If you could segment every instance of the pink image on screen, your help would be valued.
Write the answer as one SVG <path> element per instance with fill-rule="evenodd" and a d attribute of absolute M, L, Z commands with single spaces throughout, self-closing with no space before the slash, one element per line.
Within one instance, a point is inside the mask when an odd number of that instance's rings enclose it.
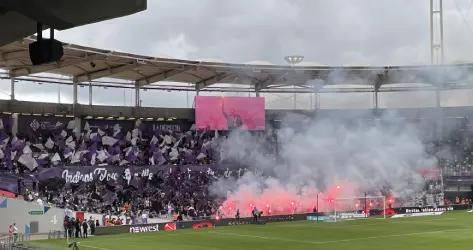
<path fill-rule="evenodd" d="M 237 128 L 241 128 L 249 130 L 265 130 L 265 121 L 264 98 L 258 97 L 228 97 L 206 96 L 197 96 L 195 100 L 195 105 L 196 125 L 197 129 L 224 130 L 229 130 Z"/>

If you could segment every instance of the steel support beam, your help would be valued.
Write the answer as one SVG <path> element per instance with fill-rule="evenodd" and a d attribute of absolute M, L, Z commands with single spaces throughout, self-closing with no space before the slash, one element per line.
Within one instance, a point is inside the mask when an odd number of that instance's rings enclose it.
<path fill-rule="evenodd" d="M 430 30 L 431 64 L 444 64 L 444 45 L 443 22 L 443 0 L 430 0 Z"/>
<path fill-rule="evenodd" d="M 58 70 L 67 67 L 82 63 L 89 62 L 96 60 L 102 60 L 106 58 L 106 56 L 98 54 L 94 54 L 90 56 L 84 56 L 83 58 L 71 59 L 67 61 L 63 60 L 59 62 L 43 65 L 34 66 L 30 66 L 12 69 L 10 72 L 10 77 L 18 77 L 45 72 L 53 70 Z"/>
<path fill-rule="evenodd" d="M 254 82 L 254 86 L 255 90 L 257 93 L 263 89 L 270 85 L 274 82 L 274 78 L 272 76 L 268 76 L 265 80 L 261 81 L 258 81 Z"/>
<path fill-rule="evenodd" d="M 93 89 L 92 84 L 93 83 L 89 82 L 89 105 L 92 106 L 93 102 Z"/>
<path fill-rule="evenodd" d="M 175 69 L 167 70 L 163 72 L 139 79 L 137 81 L 140 86 L 147 85 L 156 82 L 163 81 L 177 75 L 185 72 L 195 67 L 193 66 L 187 65 L 180 69 Z"/>
<path fill-rule="evenodd" d="M 10 98 L 13 102 L 15 99 L 15 79 L 13 78 L 9 79 L 11 80 L 11 87 Z"/>
<path fill-rule="evenodd" d="M 227 73 L 220 73 L 215 75 L 214 76 L 195 83 L 196 90 L 199 91 L 213 84 L 220 83 L 230 75 Z"/>
<path fill-rule="evenodd" d="M 312 90 L 312 91 L 314 102 L 313 104 L 311 103 L 311 107 L 313 107 L 315 111 L 316 110 L 319 108 L 319 101 L 318 94 L 320 90 L 324 87 L 324 80 L 318 78 L 316 79 L 309 80 L 306 82 L 306 86 L 311 88 Z M 311 102 L 312 102 L 312 96 L 311 98 Z"/>
<path fill-rule="evenodd" d="M 76 111 L 78 103 L 78 82 L 77 78 L 73 78 L 73 115 L 76 115 Z"/>
<path fill-rule="evenodd" d="M 141 106 L 140 89 L 140 85 L 138 81 L 136 81 L 135 84 L 135 107 L 139 107 Z"/>
<path fill-rule="evenodd" d="M 377 109 L 379 108 L 379 91 L 382 85 L 386 83 L 388 78 L 388 72 L 387 70 L 382 74 L 377 74 L 376 79 L 376 80 L 374 83 L 374 97 L 373 95 L 374 101 L 374 108 Z"/>
<path fill-rule="evenodd" d="M 29 52 L 26 50 L 18 50 L 20 51 L 15 51 L 3 53 L 0 54 L 0 60 L 6 62 L 15 60 L 23 58 L 29 58 Z"/>
<path fill-rule="evenodd" d="M 137 62 L 132 62 L 132 63 L 108 68 L 99 70 L 89 73 L 79 75 L 75 76 L 76 77 L 78 82 L 91 81 L 96 79 L 114 75 L 124 71 L 126 71 L 134 69 L 140 66 Z"/>

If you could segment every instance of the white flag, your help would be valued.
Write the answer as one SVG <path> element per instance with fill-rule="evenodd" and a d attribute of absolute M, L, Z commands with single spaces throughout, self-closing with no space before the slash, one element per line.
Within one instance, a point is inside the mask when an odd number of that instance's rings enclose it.
<path fill-rule="evenodd" d="M 32 154 L 32 151 L 30 147 L 28 146 L 30 145 L 26 145 L 23 149 L 23 154 Z"/>
<path fill-rule="evenodd" d="M 46 148 L 51 149 L 54 147 L 54 141 L 49 137 L 46 142 L 45 145 Z"/>
<path fill-rule="evenodd" d="M 201 153 L 195 158 L 198 160 L 200 160 L 206 158 L 206 155 L 202 153 Z"/>
<path fill-rule="evenodd" d="M 90 139 L 93 140 L 94 138 L 98 136 L 98 134 L 96 133 L 91 133 L 90 135 Z"/>
<path fill-rule="evenodd" d="M 98 151 L 98 154 L 96 158 L 101 162 L 105 161 L 108 157 L 106 152 L 104 151 L 106 150 L 102 150 Z"/>
<path fill-rule="evenodd" d="M 157 143 L 158 141 L 157 137 L 154 135 L 153 136 L 150 142 L 150 145 L 153 145 Z"/>
<path fill-rule="evenodd" d="M 114 125 L 113 128 L 114 131 L 121 130 L 121 127 L 118 123 Z"/>
<path fill-rule="evenodd" d="M 33 146 L 38 149 L 43 150 L 44 150 L 44 146 L 41 144 L 34 144 Z"/>
<path fill-rule="evenodd" d="M 71 130 L 75 129 L 76 126 L 75 121 L 76 120 L 72 120 L 70 121 L 69 121 L 67 125 L 67 129 Z"/>
<path fill-rule="evenodd" d="M 118 130 L 114 130 L 113 137 L 117 136 L 121 131 L 119 128 Z"/>
<path fill-rule="evenodd" d="M 104 136 L 103 138 L 102 136 L 102 143 L 103 145 L 107 145 L 112 146 L 118 142 L 118 140 L 112 137 L 108 136 Z"/>
<path fill-rule="evenodd" d="M 72 151 L 64 155 L 65 160 L 66 159 L 72 156 L 74 152 Z"/>
<path fill-rule="evenodd" d="M 44 154 L 40 154 L 38 158 L 38 159 L 43 160 L 41 159 L 45 159 L 49 157 L 49 154 L 47 153 L 42 153 Z"/>
<path fill-rule="evenodd" d="M 92 166 L 94 166 L 96 162 L 96 155 L 98 154 L 94 153 L 91 158 L 91 162 L 90 162 Z"/>
<path fill-rule="evenodd" d="M 139 130 L 135 128 L 135 129 L 132 130 L 132 138 L 135 138 L 139 136 Z"/>
<path fill-rule="evenodd" d="M 69 143 L 73 141 L 73 137 L 71 136 L 70 136 L 66 139 L 66 143 Z"/>
<path fill-rule="evenodd" d="M 99 128 L 98 130 L 98 134 L 101 136 L 104 136 L 105 134 L 106 133 Z"/>
<path fill-rule="evenodd" d="M 75 149 L 76 145 L 76 142 L 75 141 L 71 141 L 71 142 L 65 144 L 70 148 L 73 149 Z"/>
<path fill-rule="evenodd" d="M 179 154 L 176 148 L 174 148 L 176 147 L 172 148 L 170 154 L 169 152 L 169 156 L 171 157 L 171 160 L 177 160 L 179 155 Z"/>
<path fill-rule="evenodd" d="M 167 135 L 165 135 L 164 140 L 165 144 L 171 144 L 172 143 L 172 139 L 171 136 Z"/>
<path fill-rule="evenodd" d="M 36 161 L 32 156 L 31 154 L 24 154 L 19 157 L 18 162 L 22 164 L 27 167 L 30 171 L 34 171 L 33 170 L 38 167 L 38 163 Z"/>
<path fill-rule="evenodd" d="M 67 132 L 65 130 L 61 130 L 63 131 L 59 134 L 64 138 L 67 136 Z"/>
<path fill-rule="evenodd" d="M 90 127 L 88 122 L 86 121 L 84 125 L 84 129 L 83 127 L 84 131 L 90 131 Z"/>
<path fill-rule="evenodd" d="M 132 145 L 135 146 L 137 145 L 138 138 L 136 137 L 132 139 L 131 142 Z"/>
<path fill-rule="evenodd" d="M 150 165 L 155 165 L 154 157 L 150 157 L 149 162 L 150 160 Z"/>
<path fill-rule="evenodd" d="M 71 160 L 70 164 L 71 163 L 72 164 L 80 162 L 81 155 L 81 151 L 77 151 L 79 152 L 75 152 L 72 157 Z"/>

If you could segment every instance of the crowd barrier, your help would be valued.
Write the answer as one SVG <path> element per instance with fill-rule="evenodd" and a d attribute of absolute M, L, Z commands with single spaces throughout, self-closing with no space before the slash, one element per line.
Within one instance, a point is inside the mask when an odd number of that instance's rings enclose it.
<path fill-rule="evenodd" d="M 16 236 L 6 236 L 0 237 L 0 250 L 23 250 L 30 249 L 30 248 L 22 244 L 25 242 L 29 240 L 29 236 L 24 234 L 19 234 Z"/>
<path fill-rule="evenodd" d="M 105 227 L 100 227 L 96 228 L 95 235 L 106 235 L 128 233 L 143 233 L 147 232 L 170 231 L 185 229 L 192 229 L 209 228 L 219 226 L 228 226 L 244 224 L 253 224 L 253 218 L 246 217 L 238 219 L 233 218 L 213 219 L 195 220 L 175 222 L 159 223 L 148 224 L 128 225 Z M 289 221 L 297 221 L 306 220 L 308 216 L 316 216 L 315 212 L 305 214 L 279 215 L 267 216 L 263 216 L 259 219 L 258 224 L 267 223 Z"/>
<path fill-rule="evenodd" d="M 248 224 L 254 224 L 252 216 L 238 219 L 233 218 L 211 219 L 192 220 L 176 222 L 158 223 L 130 225 L 126 225 L 106 227 L 97 227 L 95 235 L 105 235 L 129 233 L 140 233 L 164 231 L 171 231 L 183 229 L 195 229 Z M 258 223 L 266 223 L 290 221 L 315 220 L 323 221 L 326 216 L 325 213 L 307 213 L 303 214 L 277 215 L 267 216 L 263 216 L 260 218 Z M 422 213 L 425 212 L 438 212 L 462 210 L 466 210 L 471 207 L 468 205 L 452 205 L 448 206 L 426 207 L 409 207 L 393 208 L 394 214 Z M 376 215 L 383 212 L 380 210 L 376 210 L 370 215 Z"/>
<path fill-rule="evenodd" d="M 467 210 L 471 208 L 471 205 L 467 204 L 460 204 L 458 205 L 452 205 L 436 206 L 416 207 L 407 207 L 393 208 L 396 214 L 416 213 L 427 212 L 446 212 L 450 211 Z"/>

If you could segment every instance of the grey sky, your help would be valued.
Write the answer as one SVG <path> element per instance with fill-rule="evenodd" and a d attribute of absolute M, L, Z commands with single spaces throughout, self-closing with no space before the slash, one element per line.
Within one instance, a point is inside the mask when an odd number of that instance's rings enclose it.
<path fill-rule="evenodd" d="M 90 46 L 113 49 L 141 54 L 191 59 L 216 59 L 228 62 L 268 61 L 276 64 L 285 63 L 282 59 L 285 55 L 300 54 L 306 56 L 306 61 L 330 65 L 349 65 L 358 64 L 383 65 L 429 63 L 429 0 L 249 0 L 228 1 L 214 0 L 149 0 L 148 10 L 139 14 L 60 32 L 59 37 L 64 40 Z M 470 45 L 473 40 L 473 17 L 470 0 L 445 0 L 445 32 L 447 57 L 448 61 L 471 60 L 473 55 Z M 465 24 L 464 17 L 470 25 Z"/>
<path fill-rule="evenodd" d="M 429 0 L 256 0 L 171 0 L 148 0 L 148 10 L 139 14 L 59 32 L 56 36 L 61 40 L 82 45 L 146 55 L 190 59 L 214 60 L 239 63 L 252 62 L 267 62 L 275 64 L 284 64 L 283 56 L 293 54 L 305 55 L 305 64 L 344 65 L 395 65 L 426 64 L 430 61 L 429 34 Z M 473 24 L 472 0 L 444 0 L 445 44 L 446 62 L 472 61 Z M 371 99 L 366 100 L 363 96 L 362 106 L 371 104 Z M 187 100 L 180 94 L 180 100 Z M 348 105 L 353 104 L 352 98 Z"/>
<path fill-rule="evenodd" d="M 277 64 L 284 63 L 282 59 L 285 55 L 300 54 L 306 56 L 306 61 L 332 65 L 357 64 L 401 64 L 424 63 L 428 58 L 428 1 L 390 0 L 261 0 L 244 0 L 232 1 L 210 0 L 150 0 L 148 10 L 142 13 L 123 18 L 60 32 L 59 37 L 64 40 L 97 47 L 113 49 L 141 54 L 192 59 L 215 59 L 228 62 L 268 61 Z"/>

